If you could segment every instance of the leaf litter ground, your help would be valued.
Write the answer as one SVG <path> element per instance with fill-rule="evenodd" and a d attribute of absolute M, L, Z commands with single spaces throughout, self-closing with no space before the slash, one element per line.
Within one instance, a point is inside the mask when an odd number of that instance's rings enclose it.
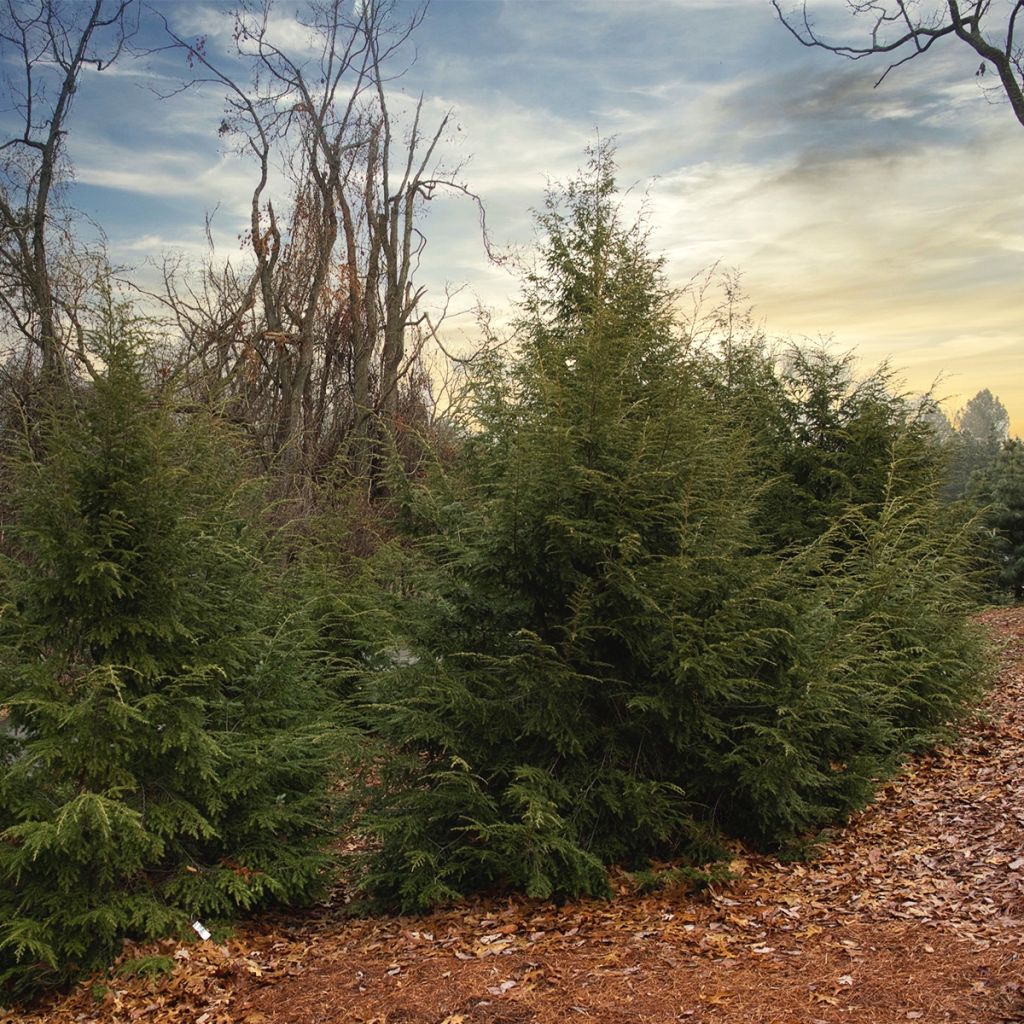
<path fill-rule="evenodd" d="M 891 1024 L 902 1021 L 1008 1024 L 1024 1020 L 1024 608 L 993 610 L 980 616 L 1000 650 L 1000 681 L 957 743 L 911 762 L 863 813 L 832 835 L 811 863 L 789 863 L 740 852 L 731 866 L 736 878 L 697 897 L 676 889 L 646 896 L 630 891 L 624 879 L 612 902 L 586 900 L 558 906 L 519 899 L 471 901 L 455 909 L 417 917 L 349 921 L 329 904 L 311 915 L 262 921 L 223 941 L 127 945 L 122 964 L 141 966 L 143 956 L 163 956 L 171 972 L 152 979 L 115 974 L 9 1019 L 24 1024 L 484 1024 L 617 1024 L 674 1021 L 714 1024 Z"/>

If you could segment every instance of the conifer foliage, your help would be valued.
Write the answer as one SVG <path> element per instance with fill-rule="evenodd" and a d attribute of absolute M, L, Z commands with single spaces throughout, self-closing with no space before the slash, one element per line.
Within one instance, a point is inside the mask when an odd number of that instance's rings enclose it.
<path fill-rule="evenodd" d="M 421 584 L 431 608 L 403 616 L 417 624 L 401 639 L 416 655 L 367 681 L 355 700 L 380 747 L 360 800 L 360 827 L 372 840 L 360 882 L 369 893 L 407 908 L 431 905 L 483 886 L 511 886 L 542 897 L 607 891 L 607 866 L 678 854 L 700 863 L 726 834 L 777 845 L 805 834 L 863 802 L 903 753 L 958 709 L 973 687 L 980 661 L 973 636 L 963 623 L 962 538 L 940 526 L 921 435 L 900 427 L 896 401 L 877 396 L 840 426 L 842 451 L 805 430 L 817 410 L 773 374 L 726 375 L 713 357 L 691 352 L 671 320 L 672 299 L 642 229 L 624 227 L 617 205 L 611 151 L 601 147 L 584 175 L 550 198 L 539 219 L 543 234 L 540 267 L 526 281 L 518 358 L 489 372 L 478 384 L 478 433 L 468 440 L 463 476 L 434 504 L 433 573 Z M 778 474 L 784 472 L 809 509 L 807 523 L 779 524 Z M 752 435 L 743 405 L 766 411 L 781 402 L 784 412 L 769 440 Z M 812 487 L 839 468 L 844 488 Z"/>
<path fill-rule="evenodd" d="M 480 430 L 467 451 L 469 486 L 449 531 L 437 538 L 442 611 L 424 624 L 420 661 L 374 687 L 389 699 L 368 704 L 369 726 L 406 757 L 386 760 L 385 786 L 375 790 L 364 826 L 384 843 L 366 885 L 394 893 L 404 906 L 427 905 L 499 879 L 536 895 L 605 891 L 605 863 L 702 838 L 673 759 L 694 731 L 693 689 L 672 694 L 677 676 L 701 673 L 710 654 L 672 639 L 677 617 L 720 612 L 727 581 L 745 573 L 743 482 L 723 441 L 708 437 L 706 403 L 686 371 L 658 261 L 647 254 L 643 232 L 624 229 L 617 215 L 610 153 L 596 152 L 589 173 L 551 198 L 541 221 L 548 235 L 541 266 L 526 286 L 521 359 L 481 382 Z"/>
<path fill-rule="evenodd" d="M 112 311 L 95 347 L 105 372 L 54 407 L 20 444 L 0 555 L 0 995 L 17 994 L 106 962 L 126 935 L 154 936 L 265 904 L 308 900 L 325 881 L 339 795 L 361 844 L 350 878 L 374 899 L 410 910 L 486 888 L 514 888 L 539 897 L 608 893 L 608 866 L 646 867 L 653 857 L 705 864 L 734 836 L 766 846 L 799 845 L 870 797 L 879 780 L 960 712 L 984 678 L 981 649 L 963 614 L 972 601 L 970 531 L 939 502 L 942 461 L 931 437 L 883 371 L 857 382 L 848 359 L 794 351 L 781 366 L 755 339 L 716 355 L 678 330 L 661 260 L 651 254 L 643 225 L 629 227 L 620 212 L 611 148 L 601 146 L 579 178 L 547 197 L 538 267 L 525 278 L 515 357 L 492 357 L 475 376 L 474 426 L 447 475 L 417 483 L 399 475 L 387 492 L 404 535 L 346 580 L 336 564 L 342 530 L 325 524 L 326 544 L 289 553 L 322 580 L 315 597 L 272 544 L 236 447 L 215 419 L 174 412 L 146 379 L 144 340 L 124 312 Z M 1006 449 L 998 528 L 1016 539 L 1020 451 Z M 322 680 L 345 680 L 344 707 L 337 712 Z M 1019 586 L 1017 550 L 1006 547 L 1007 583 Z M 368 584 L 374 569 L 389 579 L 379 591 Z M 350 774 L 336 782 L 342 752 Z"/>
<path fill-rule="evenodd" d="M 968 492 L 969 499 L 984 510 L 984 519 L 988 536 L 988 551 L 994 570 L 992 574 L 992 589 L 1000 596 L 1008 594 L 1016 601 L 1024 599 L 1024 445 L 1018 438 L 1005 442 L 995 459 L 984 469 L 976 473 Z"/>
<path fill-rule="evenodd" d="M 239 460 L 215 423 L 180 423 L 144 379 L 144 340 L 124 310 L 111 310 L 97 346 L 105 368 L 99 378 L 52 410 L 36 435 L 22 447 L 2 569 L 0 635 L 0 706 L 7 709 L 0 755 L 0 995 L 22 992 L 102 964 L 117 950 L 124 935 L 156 936 L 187 927 L 191 917 L 215 918 L 270 902 L 299 902 L 316 893 L 324 878 L 333 734 L 319 682 L 315 636 L 298 601 L 286 602 L 266 538 L 248 513 Z"/>

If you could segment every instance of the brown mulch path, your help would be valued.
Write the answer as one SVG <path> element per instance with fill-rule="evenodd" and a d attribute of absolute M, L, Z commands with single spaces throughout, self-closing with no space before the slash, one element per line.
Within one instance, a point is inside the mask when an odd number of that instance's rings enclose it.
<path fill-rule="evenodd" d="M 1005 1024 L 1024 1021 L 1024 608 L 992 610 L 981 617 L 1000 647 L 1001 675 L 980 716 L 955 745 L 916 760 L 808 864 L 783 864 L 764 857 L 738 856 L 732 867 L 739 878 L 698 898 L 677 891 L 641 896 L 624 892 L 613 902 L 581 901 L 559 907 L 524 900 L 476 901 L 431 916 L 345 921 L 325 909 L 317 915 L 250 927 L 225 943 L 170 943 L 128 949 L 126 958 L 160 951 L 176 958 L 170 978 L 89 983 L 42 1009 L 10 1018 L 22 1024 L 428 1024 L 635 1024 L 674 1021 L 714 1024 L 892 1024 L 903 1021 Z"/>

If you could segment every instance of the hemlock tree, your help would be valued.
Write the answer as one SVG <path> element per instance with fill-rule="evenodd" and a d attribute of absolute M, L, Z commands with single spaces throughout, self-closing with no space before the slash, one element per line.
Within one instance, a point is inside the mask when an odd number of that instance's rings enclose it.
<path fill-rule="evenodd" d="M 214 423 L 184 424 L 172 417 L 143 379 L 139 330 L 120 312 L 108 312 L 104 335 L 94 340 L 106 370 L 77 400 L 53 411 L 21 458 L 0 585 L 0 706 L 8 709 L 8 734 L 0 758 L 0 994 L 17 994 L 101 965 L 116 953 L 124 936 L 160 936 L 187 926 L 190 916 L 219 917 L 264 904 L 305 900 L 320 890 L 328 863 L 331 758 L 335 735 L 318 675 L 315 633 L 294 598 L 286 598 L 266 540 L 248 515 L 238 460 Z"/>
<path fill-rule="evenodd" d="M 760 687 L 750 687 L 728 711 L 734 728 L 710 749 L 707 787 L 723 795 L 714 801 L 719 823 L 730 832 L 775 845 L 822 824 L 865 802 L 906 751 L 920 745 L 959 713 L 984 679 L 978 639 L 963 617 L 977 598 L 972 557 L 976 525 L 949 515 L 937 498 L 945 466 L 944 454 L 920 408 L 894 392 L 892 374 L 884 366 L 858 380 L 849 355 L 836 356 L 823 347 L 791 349 L 778 362 L 756 344 L 711 367 L 709 387 L 728 417 L 749 425 L 751 460 L 761 486 L 755 521 L 762 550 L 776 557 L 777 592 L 800 613 L 781 620 L 790 656 L 773 678 L 762 671 Z"/>
<path fill-rule="evenodd" d="M 651 856 L 683 855 L 697 864 L 714 854 L 722 831 L 772 845 L 805 834 L 863 802 L 902 754 L 963 703 L 980 665 L 973 635 L 962 627 L 961 539 L 932 527 L 933 502 L 913 431 L 886 430 L 886 444 L 862 443 L 866 479 L 802 547 L 779 553 L 763 498 L 770 482 L 749 429 L 709 383 L 715 373 L 675 332 L 659 260 L 649 255 L 643 230 L 624 227 L 617 211 L 610 151 L 599 149 L 582 177 L 552 195 L 539 219 L 544 234 L 539 268 L 525 283 L 518 358 L 477 381 L 478 433 L 468 441 L 463 475 L 424 503 L 435 524 L 424 548 L 433 560 L 414 588 L 425 600 L 406 602 L 405 664 L 366 677 L 354 700 L 377 744 L 356 797 L 358 827 L 370 839 L 358 883 L 371 895 L 406 908 L 423 907 L 487 886 L 509 886 L 539 897 L 606 892 L 608 864 L 642 865 Z M 733 379 L 767 410 L 780 387 L 761 367 Z M 947 667 L 920 653 L 931 645 L 951 662 Z"/>
<path fill-rule="evenodd" d="M 898 391 L 895 375 L 885 363 L 864 375 L 858 375 L 852 353 L 836 354 L 823 344 L 789 347 L 778 354 L 767 349 L 762 339 L 755 339 L 708 363 L 707 387 L 730 421 L 742 424 L 748 433 L 751 466 L 761 485 L 758 518 L 763 541 L 772 551 L 798 551 L 823 537 L 851 510 L 877 516 L 895 488 L 904 496 L 918 491 L 941 474 L 946 456 L 932 428 L 930 414 L 935 405 L 927 395 L 912 403 Z M 893 474 L 893 458 L 899 458 L 899 473 Z"/>
<path fill-rule="evenodd" d="M 434 547 L 439 573 L 430 584 L 442 599 L 415 637 L 418 662 L 370 682 L 363 694 L 368 724 L 387 747 L 360 827 L 380 841 L 364 879 L 366 889 L 406 907 L 424 906 L 502 881 L 534 895 L 607 891 L 605 864 L 703 843 L 703 829 L 680 780 L 679 756 L 702 726 L 696 698 L 703 673 L 728 674 L 691 624 L 730 615 L 727 593 L 749 569 L 745 558 L 747 489 L 742 458 L 715 429 L 673 326 L 659 260 L 648 255 L 643 230 L 623 228 L 616 209 L 611 153 L 600 148 L 585 175 L 551 196 L 539 220 L 545 237 L 538 271 L 527 280 L 519 330 L 522 356 L 477 383 L 479 433 L 468 442 L 465 492 L 445 512 Z"/>
<path fill-rule="evenodd" d="M 776 458 L 772 507 L 767 508 L 765 524 L 778 543 L 806 544 L 825 534 L 851 508 L 877 513 L 894 482 L 891 470 L 895 447 L 901 446 L 904 454 L 901 484 L 906 491 L 933 477 L 941 461 L 939 449 L 930 442 L 925 428 L 894 389 L 894 374 L 884 365 L 858 379 L 852 354 L 834 355 L 824 347 L 802 348 L 793 346 L 786 354 L 778 374 L 781 387 L 780 415 L 785 428 L 768 442 Z M 916 453 L 915 470 L 911 477 L 910 449 Z"/>
<path fill-rule="evenodd" d="M 1011 594 L 1015 600 L 1024 599 L 1024 444 L 1017 438 L 1005 444 L 993 462 L 972 480 L 969 495 L 974 504 L 984 507 L 984 520 L 991 537 L 991 556 L 995 566 L 994 588 Z"/>

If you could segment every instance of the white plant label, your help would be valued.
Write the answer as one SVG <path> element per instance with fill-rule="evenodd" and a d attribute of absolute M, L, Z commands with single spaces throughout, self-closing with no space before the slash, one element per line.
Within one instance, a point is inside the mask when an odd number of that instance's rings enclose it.
<path fill-rule="evenodd" d="M 211 939 L 211 934 L 202 923 L 197 920 L 192 922 L 192 928 L 197 933 L 201 940 L 205 941 Z"/>

